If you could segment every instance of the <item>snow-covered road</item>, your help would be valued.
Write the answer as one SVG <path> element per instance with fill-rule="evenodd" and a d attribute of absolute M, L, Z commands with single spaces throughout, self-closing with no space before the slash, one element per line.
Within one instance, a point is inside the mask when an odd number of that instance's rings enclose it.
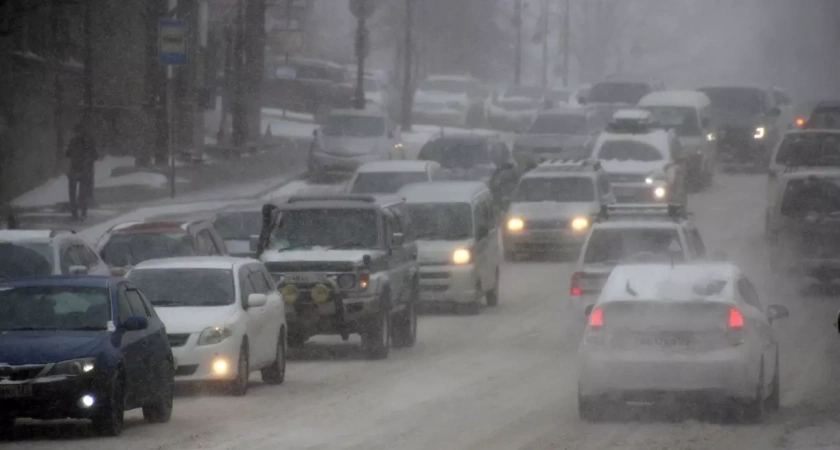
<path fill-rule="evenodd" d="M 284 386 L 270 387 L 252 377 L 252 389 L 245 398 L 188 394 L 177 398 L 172 422 L 162 425 L 146 425 L 137 411 L 129 414 L 125 433 L 117 439 L 93 438 L 85 425 L 28 423 L 18 427 L 14 441 L 3 445 L 15 449 L 153 450 L 400 449 L 408 450 L 613 449 L 738 449 L 840 449 L 840 338 L 832 326 L 839 302 L 827 297 L 801 297 L 788 281 L 771 276 L 762 239 L 764 180 L 760 177 L 718 177 L 714 189 L 692 198 L 691 208 L 710 251 L 724 251 L 745 269 L 762 292 L 764 303 L 782 303 L 790 308 L 792 317 L 775 325 L 781 346 L 782 378 L 782 411 L 769 414 L 762 425 L 729 425 L 690 416 L 631 414 L 624 420 L 597 425 L 579 421 L 576 406 L 576 326 L 582 319 L 565 308 L 570 266 L 565 264 L 537 263 L 508 264 L 503 268 L 500 306 L 475 317 L 436 315 L 421 317 L 417 347 L 393 352 L 386 361 L 367 361 L 354 345 L 342 343 L 340 339 L 319 339 L 294 354 Z"/>

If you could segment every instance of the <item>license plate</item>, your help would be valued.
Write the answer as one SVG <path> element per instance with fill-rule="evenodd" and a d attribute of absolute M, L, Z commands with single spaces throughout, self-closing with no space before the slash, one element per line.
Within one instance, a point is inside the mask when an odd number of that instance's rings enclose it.
<path fill-rule="evenodd" d="M 311 284 L 325 282 L 327 279 L 326 275 L 322 274 L 312 273 L 294 273 L 290 274 L 285 274 L 285 282 L 289 283 L 300 284 Z"/>
<path fill-rule="evenodd" d="M 691 345 L 691 337 L 684 335 L 660 335 L 648 336 L 641 339 L 641 343 L 644 345 L 650 345 L 668 348 L 684 348 Z"/>
<path fill-rule="evenodd" d="M 27 383 L 28 384 L 16 384 L 12 385 L 0 386 L 0 399 L 18 398 L 23 397 L 28 397 L 32 396 L 32 385 Z"/>

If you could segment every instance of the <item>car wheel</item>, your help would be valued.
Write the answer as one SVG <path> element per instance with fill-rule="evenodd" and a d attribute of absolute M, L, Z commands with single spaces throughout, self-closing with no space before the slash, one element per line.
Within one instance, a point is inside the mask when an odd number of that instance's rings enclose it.
<path fill-rule="evenodd" d="M 237 374 L 235 379 L 229 382 L 228 389 L 230 395 L 237 396 L 243 396 L 247 393 L 249 386 L 249 378 L 250 370 L 248 346 L 246 342 L 243 342 L 240 351 L 237 367 Z"/>
<path fill-rule="evenodd" d="M 394 347 L 401 348 L 409 348 L 414 346 L 416 342 L 418 317 L 417 314 L 417 305 L 419 294 L 419 284 L 416 280 L 411 292 L 411 298 L 409 303 L 403 312 L 395 319 L 392 332 L 392 338 Z"/>
<path fill-rule="evenodd" d="M 742 405 L 740 413 L 744 422 L 753 423 L 757 423 L 761 421 L 763 416 L 765 399 L 764 396 L 764 377 L 763 362 L 762 360 L 758 383 L 756 390 L 755 398 L 748 400 L 746 404 Z"/>
<path fill-rule="evenodd" d="M 307 340 L 308 339 L 305 334 L 298 332 L 290 332 L 287 337 L 287 344 L 289 348 L 293 348 L 298 349 L 302 348 Z"/>
<path fill-rule="evenodd" d="M 167 362 L 161 376 L 163 380 L 163 386 L 159 393 L 158 397 L 152 402 L 143 406 L 142 410 L 145 420 L 150 423 L 167 423 L 171 418 L 173 406 L 174 394 L 174 370 L 172 362 Z"/>
<path fill-rule="evenodd" d="M 494 307 L 498 305 L 499 288 L 500 280 L 500 271 L 498 266 L 495 271 L 495 279 L 493 288 L 485 293 L 486 302 L 488 307 Z"/>
<path fill-rule="evenodd" d="M 765 406 L 767 410 L 774 411 L 778 411 L 780 408 L 780 379 L 779 362 L 778 349 L 776 355 L 776 360 L 774 374 L 772 383 L 771 387 L 772 391 L 770 396 L 767 398 Z"/>
<path fill-rule="evenodd" d="M 286 369 L 286 342 L 283 329 L 282 328 L 278 338 L 276 349 L 276 356 L 274 362 L 269 366 L 261 370 L 261 376 L 264 383 L 272 385 L 278 385 L 283 383 L 284 381 Z"/>
<path fill-rule="evenodd" d="M 604 419 L 604 408 L 602 404 L 594 398 L 581 395 L 579 387 L 578 390 L 578 409 L 579 419 L 592 422 L 598 422 Z"/>
<path fill-rule="evenodd" d="M 123 428 L 125 401 L 125 394 L 122 381 L 119 375 L 114 378 L 112 384 L 111 391 L 100 407 L 96 414 L 92 417 L 93 426 L 97 434 L 101 436 L 117 436 L 121 434 Z"/>
<path fill-rule="evenodd" d="M 386 359 L 389 354 L 391 343 L 391 336 L 390 323 L 391 317 L 389 304 L 386 293 L 381 303 L 381 309 L 375 318 L 369 321 L 362 335 L 362 343 L 368 358 L 373 360 Z"/>

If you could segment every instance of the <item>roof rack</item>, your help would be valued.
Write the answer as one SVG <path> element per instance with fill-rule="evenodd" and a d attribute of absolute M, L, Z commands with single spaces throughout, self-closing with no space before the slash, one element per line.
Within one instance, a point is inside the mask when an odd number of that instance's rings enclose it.
<path fill-rule="evenodd" d="M 52 238 L 56 237 L 59 234 L 65 233 L 76 234 L 75 230 L 69 229 L 54 229 L 50 231 L 50 233 L 49 237 Z"/>
<path fill-rule="evenodd" d="M 314 202 L 321 201 L 351 201 L 367 203 L 375 203 L 377 198 L 371 195 L 353 194 L 333 194 L 331 195 L 296 195 L 289 198 L 286 203 Z"/>
<path fill-rule="evenodd" d="M 685 219 L 689 214 L 685 209 L 684 205 L 662 204 L 632 203 L 625 203 L 621 204 L 615 204 L 607 206 L 607 217 L 637 217 L 662 218 L 667 217 L 676 221 Z"/>

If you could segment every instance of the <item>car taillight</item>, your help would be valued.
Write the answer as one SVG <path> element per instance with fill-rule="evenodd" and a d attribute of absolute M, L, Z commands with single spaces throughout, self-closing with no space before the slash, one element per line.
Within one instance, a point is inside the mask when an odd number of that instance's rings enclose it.
<path fill-rule="evenodd" d="M 604 328 L 604 316 L 603 309 L 599 307 L 600 308 L 594 308 L 590 313 L 588 319 L 588 327 L 584 339 L 586 343 L 596 345 L 605 345 L 607 340 Z"/>
<path fill-rule="evenodd" d="M 735 308 L 731 308 L 729 315 L 729 328 L 735 330 L 739 330 L 743 328 L 744 324 L 744 318 L 742 314 L 739 310 Z"/>
<path fill-rule="evenodd" d="M 359 277 L 359 288 L 363 290 L 367 288 L 369 284 L 370 278 L 370 273 L 366 272 L 362 272 Z"/>
<path fill-rule="evenodd" d="M 589 324 L 590 328 L 598 329 L 602 327 L 604 323 L 603 314 L 603 308 L 597 308 L 592 310 L 589 316 Z"/>
<path fill-rule="evenodd" d="M 582 272 L 576 272 L 571 276 L 570 295 L 573 296 L 582 296 L 582 289 L 580 285 L 582 277 Z"/>
<path fill-rule="evenodd" d="M 726 335 L 730 345 L 735 346 L 742 344 L 744 341 L 744 335 L 743 331 L 745 322 L 741 311 L 735 308 L 731 308 L 729 312 Z"/>

